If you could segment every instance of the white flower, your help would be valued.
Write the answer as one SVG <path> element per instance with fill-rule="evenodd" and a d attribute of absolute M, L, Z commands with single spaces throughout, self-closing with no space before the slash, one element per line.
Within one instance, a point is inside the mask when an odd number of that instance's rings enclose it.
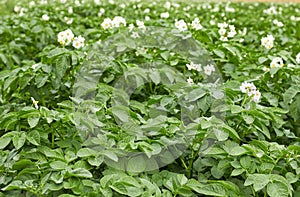
<path fill-rule="evenodd" d="M 50 18 L 49 17 L 47 14 L 43 14 L 45 15 L 42 15 L 42 20 L 45 21 L 49 21 Z"/>
<path fill-rule="evenodd" d="M 167 12 L 163 12 L 165 13 L 161 13 L 160 16 L 162 18 L 169 18 L 169 13 Z"/>
<path fill-rule="evenodd" d="M 35 2 L 34 1 L 30 1 L 32 2 L 29 2 L 29 7 L 31 7 L 35 6 Z"/>
<path fill-rule="evenodd" d="M 228 24 L 225 22 L 221 23 L 218 23 L 218 27 L 221 28 L 225 29 L 226 28 L 228 27 Z"/>
<path fill-rule="evenodd" d="M 14 12 L 18 13 L 19 11 L 20 13 L 21 7 L 19 6 L 15 6 L 14 8 Z"/>
<path fill-rule="evenodd" d="M 296 56 L 296 61 L 299 65 L 300 63 L 300 51 Z"/>
<path fill-rule="evenodd" d="M 265 72 L 269 72 L 270 70 L 270 68 L 264 67 L 263 68 L 264 73 Z"/>
<path fill-rule="evenodd" d="M 85 38 L 83 38 L 80 34 L 79 36 L 74 38 L 73 40 L 73 44 L 72 44 L 74 48 L 78 49 L 84 47 L 84 44 Z"/>
<path fill-rule="evenodd" d="M 274 19 L 273 22 L 273 24 L 277 25 L 279 27 L 283 27 L 284 26 L 282 22 L 280 22 L 276 19 Z"/>
<path fill-rule="evenodd" d="M 95 5 L 100 5 L 100 0 L 94 0 Z"/>
<path fill-rule="evenodd" d="M 104 8 L 100 8 L 99 13 L 98 11 L 98 16 L 101 17 L 105 12 Z"/>
<path fill-rule="evenodd" d="M 200 23 L 200 22 L 199 18 L 195 18 L 192 22 L 191 25 L 193 29 L 197 30 L 201 30 L 203 27 Z"/>
<path fill-rule="evenodd" d="M 211 75 L 211 73 L 215 71 L 215 69 L 214 65 L 210 64 L 211 65 L 207 65 L 202 69 L 204 69 L 204 73 L 207 75 Z"/>
<path fill-rule="evenodd" d="M 225 22 L 223 23 L 218 23 L 218 27 L 219 27 L 218 33 L 220 34 L 220 40 L 223 41 L 228 41 L 228 38 L 233 38 L 237 33 L 235 29 L 235 26 L 234 25 L 230 25 Z"/>
<path fill-rule="evenodd" d="M 233 12 L 231 13 L 235 12 L 235 9 L 227 6 L 225 8 L 226 13 L 227 12 Z"/>
<path fill-rule="evenodd" d="M 120 4 L 120 8 L 125 9 L 126 7 L 126 5 L 124 4 Z"/>
<path fill-rule="evenodd" d="M 229 30 L 230 30 L 228 34 L 228 38 L 229 37 L 231 38 L 235 36 L 237 32 L 236 33 L 235 26 L 233 25 L 229 25 Z"/>
<path fill-rule="evenodd" d="M 150 17 L 149 16 L 145 16 L 145 20 L 148 21 L 150 20 Z"/>
<path fill-rule="evenodd" d="M 138 33 L 136 32 L 132 32 L 131 37 L 135 39 L 140 37 Z"/>
<path fill-rule="evenodd" d="M 181 32 L 186 31 L 188 29 L 187 26 L 187 25 L 183 19 L 179 20 L 180 21 L 176 20 L 175 21 L 175 27 Z"/>
<path fill-rule="evenodd" d="M 190 64 L 186 64 L 186 66 L 188 69 L 189 70 L 194 70 L 198 71 L 198 72 L 202 70 L 201 65 L 202 64 L 196 64 L 192 62 Z"/>
<path fill-rule="evenodd" d="M 274 46 L 274 42 L 275 38 L 271 35 L 267 35 L 267 37 L 263 37 L 261 40 L 261 45 L 265 47 L 266 49 L 270 49 Z"/>
<path fill-rule="evenodd" d="M 273 6 L 271 6 L 271 7 L 263 11 L 265 13 L 270 15 L 272 14 L 276 14 L 279 12 L 277 12 L 275 7 Z"/>
<path fill-rule="evenodd" d="M 222 36 L 224 36 L 226 33 L 226 29 L 224 28 L 220 28 L 218 31 L 218 33 Z"/>
<path fill-rule="evenodd" d="M 38 109 L 39 108 L 38 103 L 40 101 L 36 101 L 32 96 L 31 99 L 33 103 L 35 108 Z"/>
<path fill-rule="evenodd" d="M 113 27 L 117 27 L 117 28 L 121 26 L 122 24 L 125 28 L 126 24 L 126 20 L 122 17 L 118 16 L 115 16 L 111 22 L 111 23 Z"/>
<path fill-rule="evenodd" d="M 129 24 L 128 28 L 130 32 L 134 29 L 135 25 L 134 27 L 134 24 Z"/>
<path fill-rule="evenodd" d="M 66 0 L 60 0 L 61 3 L 66 3 L 68 1 Z"/>
<path fill-rule="evenodd" d="M 174 6 L 172 7 L 179 8 L 180 6 L 180 4 L 176 3 L 171 4 Z"/>
<path fill-rule="evenodd" d="M 189 77 L 187 80 L 187 81 L 189 84 L 193 84 L 194 83 L 193 79 Z"/>
<path fill-rule="evenodd" d="M 146 26 L 145 26 L 143 21 L 137 20 L 136 19 L 136 24 L 138 28 L 142 30 L 144 33 L 146 30 Z"/>
<path fill-rule="evenodd" d="M 150 9 L 148 8 L 147 7 L 144 11 L 145 15 L 146 14 L 150 13 Z"/>
<path fill-rule="evenodd" d="M 105 18 L 103 22 L 102 21 L 101 26 L 103 29 L 107 29 L 112 27 L 113 26 L 112 21 L 110 18 Z"/>
<path fill-rule="evenodd" d="M 251 102 L 252 101 L 256 103 L 258 103 L 260 99 L 261 95 L 262 94 L 258 91 L 260 90 L 256 90 L 252 92 Z"/>
<path fill-rule="evenodd" d="M 270 66 L 270 68 L 280 67 L 278 68 L 283 67 L 284 64 L 282 58 L 278 57 L 276 57 L 271 61 Z"/>
<path fill-rule="evenodd" d="M 73 22 L 73 18 L 69 18 L 65 16 L 64 19 L 67 25 L 68 24 L 72 24 Z"/>
<path fill-rule="evenodd" d="M 166 2 L 164 5 L 164 6 L 166 9 L 170 9 L 171 5 L 171 3 L 170 2 Z"/>
<path fill-rule="evenodd" d="M 244 36 L 245 36 L 247 32 L 247 28 L 245 27 L 244 26 L 243 31 L 239 30 L 239 34 L 243 35 Z"/>
<path fill-rule="evenodd" d="M 73 8 L 71 7 L 68 8 L 68 13 L 71 14 L 73 13 Z"/>
<path fill-rule="evenodd" d="M 228 41 L 228 38 L 225 36 L 221 36 L 220 39 L 222 41 Z"/>
<path fill-rule="evenodd" d="M 40 3 L 41 4 L 48 4 L 47 0 L 41 0 Z"/>
<path fill-rule="evenodd" d="M 61 45 L 65 46 L 70 44 L 74 37 L 74 36 L 73 32 L 69 29 L 66 30 L 61 32 L 59 32 L 58 37 L 58 41 Z"/>
<path fill-rule="evenodd" d="M 250 96 L 256 91 L 256 87 L 253 83 L 249 83 L 245 81 L 245 83 L 244 81 L 240 87 L 240 89 L 242 93 L 246 93 Z"/>

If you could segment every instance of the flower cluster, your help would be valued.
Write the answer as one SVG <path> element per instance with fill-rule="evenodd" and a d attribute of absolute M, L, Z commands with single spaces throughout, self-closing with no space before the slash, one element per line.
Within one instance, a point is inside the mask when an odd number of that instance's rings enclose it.
<path fill-rule="evenodd" d="M 274 57 L 270 64 L 270 68 L 279 68 L 284 66 L 283 59 L 279 57 L 275 57 L 275 59 Z"/>
<path fill-rule="evenodd" d="M 186 31 L 188 28 L 186 22 L 182 19 L 180 20 L 175 20 L 175 27 L 181 32 Z"/>
<path fill-rule="evenodd" d="M 72 46 L 77 49 L 84 47 L 84 43 L 85 39 L 80 35 L 78 37 L 74 37 L 72 30 L 68 29 L 64 31 L 58 33 L 58 42 L 63 46 L 65 46 L 69 45 L 73 40 Z"/>
<path fill-rule="evenodd" d="M 146 27 L 143 21 L 137 20 L 136 19 L 136 24 L 138 28 L 142 30 L 144 33 L 146 31 Z"/>
<path fill-rule="evenodd" d="M 240 89 L 242 93 L 246 93 L 247 95 L 251 97 L 251 101 L 256 102 L 254 103 L 258 103 L 260 99 L 261 95 L 261 93 L 257 90 L 255 85 L 253 83 L 249 83 L 245 81 L 245 83 L 244 81 L 240 87 Z"/>
<path fill-rule="evenodd" d="M 284 25 L 284 24 L 276 19 L 274 19 L 273 22 L 273 24 L 279 27 L 283 27 Z"/>
<path fill-rule="evenodd" d="M 160 16 L 162 18 L 169 18 L 169 13 L 167 12 L 163 12 L 165 13 L 161 13 Z"/>
<path fill-rule="evenodd" d="M 190 64 L 186 64 L 186 66 L 188 69 L 189 70 L 194 70 L 198 71 L 198 72 L 202 70 L 201 65 L 202 64 L 196 64 L 192 62 Z"/>
<path fill-rule="evenodd" d="M 14 12 L 19 13 L 19 16 L 24 16 L 24 13 L 28 11 L 26 8 L 23 8 L 19 6 L 15 6 L 14 8 Z"/>
<path fill-rule="evenodd" d="M 42 15 L 42 20 L 45 21 L 49 21 L 50 18 L 49 17 L 47 14 L 43 14 L 45 15 Z"/>
<path fill-rule="evenodd" d="M 105 29 L 119 28 L 120 26 L 124 26 L 125 28 L 126 24 L 126 20 L 122 17 L 118 16 L 115 16 L 112 20 L 109 18 L 105 18 L 103 22 L 101 24 L 102 28 Z"/>
<path fill-rule="evenodd" d="M 204 73 L 207 75 L 211 75 L 213 71 L 214 73 L 215 69 L 214 65 L 210 64 L 208 65 L 207 65 L 202 69 L 204 69 Z"/>
<path fill-rule="evenodd" d="M 197 30 L 201 30 L 203 27 L 200 23 L 199 17 L 198 19 L 197 17 L 192 21 L 191 25 L 193 29 Z"/>
<path fill-rule="evenodd" d="M 79 36 L 74 38 L 73 41 L 73 42 L 72 46 L 77 49 L 84 47 L 84 43 L 85 39 L 80 35 Z"/>
<path fill-rule="evenodd" d="M 263 37 L 261 40 L 261 45 L 265 47 L 266 49 L 270 49 L 274 46 L 274 42 L 275 38 L 271 35 L 267 35 L 267 37 Z"/>
<path fill-rule="evenodd" d="M 274 15 L 278 14 L 278 10 L 277 12 L 276 7 L 273 6 L 269 7 L 270 8 L 264 10 L 263 12 L 266 14 L 270 15 L 274 14 Z"/>
<path fill-rule="evenodd" d="M 203 69 L 205 74 L 209 76 L 210 75 L 215 71 L 215 68 L 213 64 L 209 64 L 203 67 Z M 195 70 L 199 72 L 202 70 L 201 64 L 196 64 L 192 62 L 190 64 L 186 64 L 187 69 L 190 70 Z"/>
<path fill-rule="evenodd" d="M 221 41 L 228 41 L 228 38 L 233 38 L 237 33 L 235 29 L 235 26 L 233 25 L 229 25 L 225 22 L 223 23 L 218 23 L 218 27 L 219 27 L 218 33 L 219 33 L 221 37 L 220 38 Z"/>

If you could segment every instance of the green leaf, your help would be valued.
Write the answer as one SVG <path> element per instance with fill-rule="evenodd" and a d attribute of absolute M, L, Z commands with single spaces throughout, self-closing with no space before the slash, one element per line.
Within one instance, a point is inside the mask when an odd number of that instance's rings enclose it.
<path fill-rule="evenodd" d="M 201 88 L 197 88 L 193 90 L 189 93 L 188 93 L 187 97 L 188 101 L 192 102 L 197 100 L 201 98 L 207 94 L 206 90 L 205 90 Z"/>
<path fill-rule="evenodd" d="M 288 189 L 284 184 L 280 183 L 269 183 L 267 186 L 267 192 L 270 197 L 288 197 L 289 195 L 289 191 Z"/>
<path fill-rule="evenodd" d="M 213 131 L 219 142 L 220 141 L 224 141 L 228 139 L 229 135 L 228 133 L 218 129 L 213 129 Z"/>
<path fill-rule="evenodd" d="M 103 163 L 104 159 L 104 158 L 100 156 L 95 156 L 97 157 L 89 157 L 88 159 L 88 163 L 93 166 L 99 166 Z"/>
<path fill-rule="evenodd" d="M 40 143 L 40 135 L 38 131 L 36 130 L 34 130 L 30 132 L 26 135 L 26 139 L 31 143 L 34 145 L 38 146 Z"/>
<path fill-rule="evenodd" d="M 67 53 L 70 51 L 64 48 L 56 48 L 52 50 L 48 53 L 48 58 L 52 58 L 63 54 L 66 53 Z"/>
<path fill-rule="evenodd" d="M 262 96 L 265 97 L 270 104 L 271 105 L 275 107 L 279 106 L 278 105 L 278 98 L 271 93 L 269 92 L 266 92 L 262 93 Z"/>
<path fill-rule="evenodd" d="M 161 81 L 160 74 L 157 70 L 150 70 L 149 76 L 151 80 L 152 80 L 155 85 L 158 85 L 160 82 Z"/>
<path fill-rule="evenodd" d="M 31 128 L 35 128 L 33 127 L 37 126 L 38 122 L 39 122 L 40 116 L 29 116 L 27 119 L 28 123 L 30 127 Z"/>
<path fill-rule="evenodd" d="M 97 152 L 96 151 L 89 148 L 82 148 L 77 152 L 77 156 L 79 157 L 83 157 L 96 156 L 97 154 Z"/>
<path fill-rule="evenodd" d="M 212 51 L 219 57 L 223 59 L 224 59 L 225 55 L 226 54 L 222 51 L 223 50 L 215 49 Z"/>
<path fill-rule="evenodd" d="M 133 157 L 129 159 L 127 166 L 127 171 L 130 172 L 138 173 L 142 172 L 146 169 L 146 165 L 145 158 L 144 159 L 143 155 L 141 155 L 139 156 Z"/>
<path fill-rule="evenodd" d="M 231 176 L 237 176 L 243 173 L 244 171 L 245 173 L 245 169 L 239 168 L 238 169 L 234 169 L 231 174 Z"/>
<path fill-rule="evenodd" d="M 223 170 L 218 168 L 218 166 L 213 166 L 211 169 L 211 173 L 214 178 L 219 179 L 224 175 L 224 171 Z"/>
<path fill-rule="evenodd" d="M 300 95 L 298 95 L 293 99 L 295 100 L 291 103 L 290 108 L 290 114 L 292 118 L 293 118 L 295 122 L 300 119 Z"/>
<path fill-rule="evenodd" d="M 259 64 L 262 64 L 268 60 L 268 58 L 264 57 L 259 57 L 258 60 Z"/>
<path fill-rule="evenodd" d="M 19 132 L 21 133 L 16 133 L 12 139 L 14 145 L 17 150 L 21 148 L 25 143 L 26 139 L 26 133 L 24 132 Z"/>
<path fill-rule="evenodd" d="M 76 168 L 76 169 L 68 171 L 70 176 L 78 177 L 87 178 L 91 178 L 93 177 L 91 173 L 91 172 L 86 169 L 82 168 Z"/>
<path fill-rule="evenodd" d="M 161 53 L 160 52 L 160 56 L 166 61 L 168 60 L 170 56 L 170 52 L 169 51 L 165 51 Z"/>
<path fill-rule="evenodd" d="M 3 135 L 0 139 L 0 149 L 4 149 L 11 141 L 13 136 L 12 137 L 12 133 L 7 133 Z"/>
<path fill-rule="evenodd" d="M 130 115 L 129 112 L 129 108 L 128 108 L 124 106 L 114 106 L 110 109 L 112 109 L 112 112 L 115 118 L 116 118 L 120 121 L 125 122 L 129 122 Z"/>
<path fill-rule="evenodd" d="M 225 193 L 225 189 L 222 188 L 217 186 L 215 187 L 209 186 L 205 184 L 199 182 L 194 179 L 190 179 L 186 185 L 186 186 L 190 188 L 194 191 L 199 194 L 210 196 L 214 196 L 216 197 L 220 196 L 224 196 L 226 192 Z"/>
<path fill-rule="evenodd" d="M 23 159 L 18 161 L 13 165 L 13 169 L 16 170 L 22 170 L 26 168 L 30 168 L 35 166 L 35 163 L 28 159 Z"/>
<path fill-rule="evenodd" d="M 60 161 L 54 161 L 50 163 L 50 167 L 53 169 L 58 170 L 63 170 L 67 168 L 67 163 Z"/>
<path fill-rule="evenodd" d="M 239 146 L 236 142 L 230 141 L 226 141 L 224 146 L 223 147 L 223 148 L 229 155 L 236 156 L 242 155 L 248 152 L 247 151 L 244 147 Z"/>
<path fill-rule="evenodd" d="M 252 124 L 254 121 L 255 120 L 253 116 L 245 114 L 242 114 L 242 116 L 244 120 L 247 124 Z"/>
<path fill-rule="evenodd" d="M 235 47 L 227 43 L 223 43 L 222 46 L 232 53 L 232 55 L 237 56 L 241 59 L 241 55 L 238 49 Z"/>
<path fill-rule="evenodd" d="M 231 112 L 234 114 L 240 113 L 245 110 L 241 107 L 237 105 L 232 105 L 231 107 L 230 105 Z"/>
<path fill-rule="evenodd" d="M 22 181 L 18 180 L 15 180 L 13 181 L 8 185 L 6 187 L 2 188 L 3 191 L 14 190 L 22 190 L 26 188 L 26 187 Z"/>
<path fill-rule="evenodd" d="M 118 157 L 114 152 L 107 150 L 105 151 L 100 152 L 101 155 L 105 156 L 110 159 L 116 162 L 118 162 Z"/>
<path fill-rule="evenodd" d="M 300 178 L 296 175 L 290 172 L 287 172 L 285 176 L 286 176 L 286 180 L 287 179 L 289 183 L 296 183 L 299 179 Z"/>

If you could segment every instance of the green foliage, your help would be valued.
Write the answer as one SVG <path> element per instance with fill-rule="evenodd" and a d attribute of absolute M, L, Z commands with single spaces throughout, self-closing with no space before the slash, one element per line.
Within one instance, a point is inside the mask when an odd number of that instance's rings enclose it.
<path fill-rule="evenodd" d="M 172 2 L 169 9 L 165 1 L 128 1 L 124 2 L 92 1 L 68 1 L 64 4 L 59 1 L 24 1 L 19 2 L 7 1 L 0 2 L 0 152 L 0 196 L 57 196 L 61 197 L 82 196 L 237 196 L 268 196 L 273 197 L 296 196 L 300 194 L 300 143 L 300 66 L 295 57 L 300 51 L 299 4 L 272 4 Z M 69 28 L 78 36 L 82 35 L 85 39 L 85 46 L 78 49 L 73 46 L 59 44 L 57 34 Z M 238 33 L 227 41 L 220 40 L 218 23 L 226 22 L 235 26 Z M 240 87 L 244 81 L 252 82 L 261 93 L 260 102 L 252 102 L 253 97 L 241 92 Z M 203 29 L 196 30 L 189 25 L 187 31 L 180 31 L 174 27 L 175 19 L 183 19 L 190 24 L 197 15 Z M 113 19 L 116 15 L 126 18 L 127 26 L 104 29 L 101 25 L 105 18 Z M 269 51 L 261 45 L 261 38 L 269 34 L 275 37 L 274 46 Z M 128 29 L 130 23 L 137 25 L 137 20 L 145 21 L 146 31 L 136 28 L 132 30 L 141 36 L 136 39 Z M 284 66 L 267 69 L 275 57 L 283 58 Z M 189 70 L 186 65 L 192 62 L 203 65 L 201 71 Z M 216 71 L 209 75 L 202 70 L 207 64 L 214 64 Z M 264 13 L 272 6 L 279 14 Z M 169 12 L 169 18 L 160 18 L 162 12 Z M 282 27 L 274 24 L 275 19 L 284 23 Z M 41 19 L 44 14 L 49 15 L 49 20 Z M 186 83 L 190 78 L 195 83 Z M 227 10 L 234 7 L 234 13 Z M 145 16 L 149 16 L 151 20 L 145 20 Z"/>

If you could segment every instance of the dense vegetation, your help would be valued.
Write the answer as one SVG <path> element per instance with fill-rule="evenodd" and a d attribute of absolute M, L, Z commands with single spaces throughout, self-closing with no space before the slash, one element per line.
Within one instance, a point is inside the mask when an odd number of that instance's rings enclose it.
<path fill-rule="evenodd" d="M 300 20 L 300 4 L 176 2 L 131 0 L 125 1 L 36 0 L 19 2 L 3 1 L 0 5 L 0 104 L 0 196 L 106 196 L 260 196 L 283 197 L 300 195 Z"/>

